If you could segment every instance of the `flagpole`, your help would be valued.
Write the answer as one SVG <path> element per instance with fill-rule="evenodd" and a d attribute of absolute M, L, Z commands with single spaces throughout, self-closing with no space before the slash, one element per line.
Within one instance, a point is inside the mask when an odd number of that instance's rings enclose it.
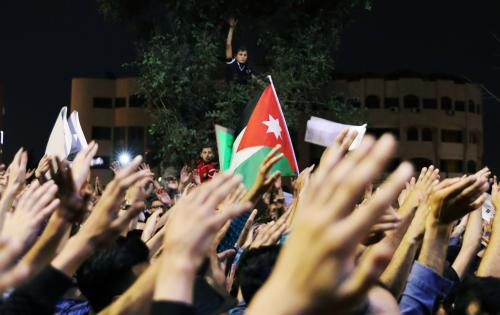
<path fill-rule="evenodd" d="M 280 101 L 277 94 L 271 75 L 268 75 L 267 77 L 270 82 L 273 93 L 279 106 L 278 107 L 283 118 L 287 132 L 288 139 L 291 145 L 292 154 L 296 165 L 298 169 L 298 174 L 300 169 L 297 162 L 293 146 L 293 142 L 291 140 L 288 130 L 288 128 L 285 117 L 283 113 L 283 111 L 281 107 Z"/>

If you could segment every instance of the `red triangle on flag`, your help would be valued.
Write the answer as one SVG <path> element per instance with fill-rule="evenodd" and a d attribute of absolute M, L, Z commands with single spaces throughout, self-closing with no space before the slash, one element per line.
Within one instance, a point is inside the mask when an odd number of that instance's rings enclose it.
<path fill-rule="evenodd" d="M 244 149 L 257 146 L 274 147 L 279 144 L 281 145 L 281 151 L 289 162 L 289 166 L 298 174 L 298 167 L 291 141 L 283 114 L 272 84 L 269 84 L 263 92 L 259 99 L 247 124 L 246 129 L 236 152 L 238 152 Z"/>

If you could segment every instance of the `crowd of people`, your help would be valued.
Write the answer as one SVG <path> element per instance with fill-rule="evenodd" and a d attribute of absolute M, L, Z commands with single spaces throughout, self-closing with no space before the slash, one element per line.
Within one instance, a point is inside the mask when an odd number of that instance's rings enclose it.
<path fill-rule="evenodd" d="M 367 135 L 355 151 L 347 151 L 357 133 L 344 130 L 325 152 L 319 164 L 307 167 L 286 186 L 286 180 L 270 170 L 282 157 L 279 146 L 273 149 L 261 163 L 253 186 L 247 189 L 242 184 L 242 176 L 216 170 L 211 148 L 201 150 L 201 162 L 194 168 L 183 167 L 178 173 L 154 174 L 139 155 L 126 165 L 113 165 L 114 179 L 103 188 L 99 180 L 90 177 L 91 163 L 99 147 L 93 141 L 70 162 L 45 155 L 34 172 L 27 170 L 27 152 L 21 148 L 8 166 L 0 171 L 0 290 L 2 294 L 0 314 L 274 314 L 500 314 L 500 216 L 484 219 L 482 209 L 491 188 L 491 203 L 496 210 L 500 205 L 500 189 L 496 178 L 485 168 L 476 173 L 454 178 L 440 178 L 440 171 L 432 165 L 415 172 L 411 164 L 404 162 L 391 174 L 383 173 L 398 144 L 392 136 L 384 135 L 377 140 Z M 242 218 L 247 219 L 242 227 L 230 223 Z"/>

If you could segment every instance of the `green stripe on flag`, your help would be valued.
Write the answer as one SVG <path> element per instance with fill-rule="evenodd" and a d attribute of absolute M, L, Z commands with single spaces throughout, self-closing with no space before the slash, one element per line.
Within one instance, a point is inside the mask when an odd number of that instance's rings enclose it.
<path fill-rule="evenodd" d="M 247 190 L 254 184 L 257 173 L 260 165 L 269 152 L 273 149 L 271 148 L 265 147 L 259 150 L 246 160 L 237 167 L 234 171 L 235 174 L 241 174 L 243 177 L 243 183 Z M 296 175 L 292 169 L 287 159 L 283 156 L 273 167 L 270 172 L 270 174 L 274 173 L 275 171 L 280 170 L 282 176 L 292 176 Z"/>
<path fill-rule="evenodd" d="M 227 128 L 223 127 L 219 125 L 215 125 L 216 139 L 218 149 L 219 161 L 221 170 L 224 171 L 228 170 L 230 166 L 232 153 L 232 147 L 235 139 L 234 132 Z"/>

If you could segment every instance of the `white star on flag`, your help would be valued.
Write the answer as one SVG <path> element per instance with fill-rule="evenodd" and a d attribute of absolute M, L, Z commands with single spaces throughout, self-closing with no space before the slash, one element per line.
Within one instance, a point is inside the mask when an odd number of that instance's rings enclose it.
<path fill-rule="evenodd" d="M 268 128 L 266 132 L 267 133 L 272 133 L 275 135 L 276 139 L 281 138 L 281 134 L 282 128 L 281 130 L 280 124 L 278 119 L 276 119 L 269 114 L 269 120 L 267 121 L 263 121 L 263 125 L 264 123 Z"/>

